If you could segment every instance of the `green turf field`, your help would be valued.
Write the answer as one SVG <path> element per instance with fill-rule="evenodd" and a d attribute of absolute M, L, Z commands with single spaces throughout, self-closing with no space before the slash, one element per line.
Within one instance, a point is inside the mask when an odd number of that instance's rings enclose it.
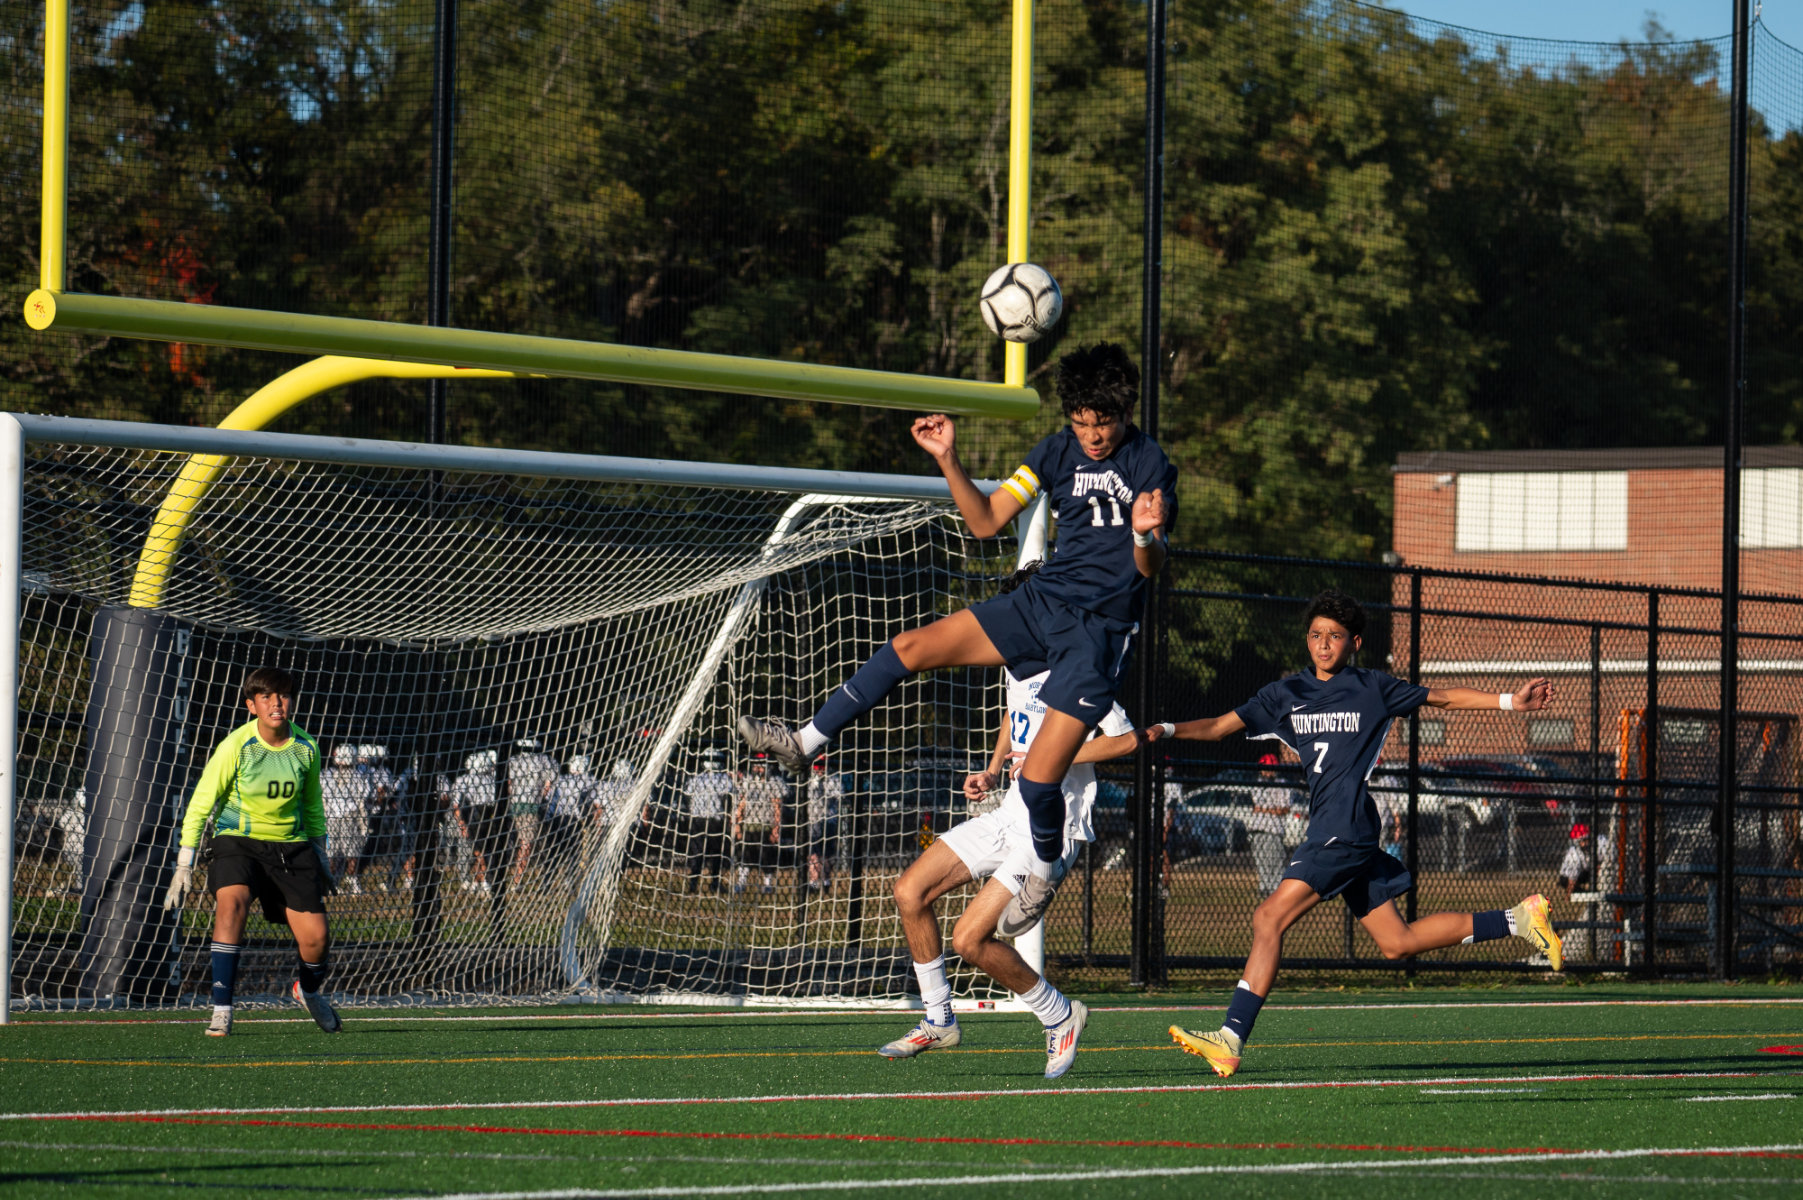
<path fill-rule="evenodd" d="M 564 1196 L 1002 1193 L 1030 1181 L 1032 1197 L 1227 1194 L 1267 1196 L 1523 1196 L 1803 1195 L 1803 994 L 1786 987 L 1650 987 L 1602 984 L 1397 992 L 1280 992 L 1266 1008 L 1242 1071 L 1224 1082 L 1168 1042 L 1168 1024 L 1218 1025 L 1219 1007 L 1195 1008 L 1192 996 L 1134 1001 L 1098 996 L 1074 1071 L 1048 1084 L 1037 1022 L 1022 1014 L 966 1014 L 964 1046 L 893 1064 L 872 1051 L 913 1023 L 911 1014 L 589 1009 L 348 1011 L 342 1035 L 322 1035 L 299 1011 L 241 1012 L 234 1037 L 205 1039 L 204 1018 L 20 1016 L 0 1036 L 0 1196 Z"/>

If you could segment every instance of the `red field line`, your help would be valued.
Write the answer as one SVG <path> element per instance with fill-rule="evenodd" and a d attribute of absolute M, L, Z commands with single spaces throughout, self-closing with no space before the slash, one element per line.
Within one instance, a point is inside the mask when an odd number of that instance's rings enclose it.
<path fill-rule="evenodd" d="M 438 1102 L 405 1104 L 175 1108 L 155 1110 L 94 1110 L 0 1113 L 0 1121 L 59 1120 L 106 1118 L 400 1112 L 415 1112 L 685 1106 L 825 1102 L 933 1100 L 981 1100 L 1003 1098 L 1047 1098 L 1098 1095 L 1153 1095 L 1234 1092 L 1615 1081 L 1761 1079 L 1803 1076 L 1803 1071 L 1791 1069 L 1761 1070 L 1468 1076 L 1314 1081 L 1212 1082 L 1189 1084 L 876 1092 L 800 1093 L 765 1095 L 664 1097 L 629 1097 L 580 1100 Z"/>
<path fill-rule="evenodd" d="M 1567 1147 L 1476 1147 L 1472 1146 L 1263 1142 L 1219 1143 L 1166 1139 L 1052 1139 L 1019 1137 L 997 1138 L 965 1136 L 911 1136 L 855 1133 L 771 1131 L 666 1131 L 635 1129 L 596 1129 L 445 1124 L 373 1123 L 151 1116 L 75 1116 L 64 1119 L 90 1122 L 236 1126 L 388 1132 L 436 1132 L 496 1135 L 554 1136 L 702 1140 L 843 1141 L 851 1142 L 1020 1147 L 1161 1148 L 1209 1150 L 1297 1150 L 1357 1152 L 1440 1153 L 1507 1156 L 1578 1153 L 1580 1149 Z"/>

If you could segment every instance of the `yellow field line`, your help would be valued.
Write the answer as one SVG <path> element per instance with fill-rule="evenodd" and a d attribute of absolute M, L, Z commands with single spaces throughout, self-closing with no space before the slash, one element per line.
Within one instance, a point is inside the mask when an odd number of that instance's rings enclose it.
<path fill-rule="evenodd" d="M 868 1049 L 829 1051 L 654 1053 L 540 1056 L 479 1056 L 444 1058 L 258 1060 L 254 1061 L 203 1062 L 168 1060 L 107 1060 L 0 1057 L 0 1064 L 225 1068 L 266 1067 L 513 1064 L 544 1064 L 566 1062 L 676 1061 L 695 1060 L 839 1057 L 866 1057 L 875 1051 Z M 1625 1043 L 1660 1041 L 1803 1038 L 1802 1032 L 1743 1033 L 1563 1036 L 1559 1037 L 1255 1043 L 1257 1050 L 1343 1048 L 1417 1047 L 1532 1044 Z M 1084 1055 L 1108 1052 L 1176 1051 L 1169 1043 L 1152 1045 L 1083 1047 Z M 1036 1046 L 958 1050 L 959 1055 L 1002 1055 L 1042 1053 Z"/>

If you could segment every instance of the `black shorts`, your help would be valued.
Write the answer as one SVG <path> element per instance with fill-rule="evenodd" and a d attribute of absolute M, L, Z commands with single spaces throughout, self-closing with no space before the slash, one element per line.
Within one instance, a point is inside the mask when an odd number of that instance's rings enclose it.
<path fill-rule="evenodd" d="M 1292 850 L 1283 878 L 1299 880 L 1309 885 L 1325 900 L 1343 894 L 1354 916 L 1361 918 L 1384 903 L 1411 890 L 1413 886 L 1412 876 L 1402 862 L 1375 845 L 1363 845 L 1334 839 L 1326 843 L 1309 840 Z"/>
<path fill-rule="evenodd" d="M 1022 587 L 972 606 L 970 611 L 1016 678 L 1024 678 L 1049 668 L 1050 675 L 1038 693 L 1041 703 L 1094 727 L 1111 709 L 1127 664 L 1137 623 L 1123 624 L 1039 593 L 1031 581 Z"/>
<path fill-rule="evenodd" d="M 208 870 L 208 890 L 216 896 L 223 886 L 246 885 L 262 908 L 267 921 L 276 924 L 287 924 L 287 910 L 308 913 L 324 913 L 322 898 L 327 889 L 313 846 L 307 842 L 272 842 L 232 835 L 216 835 L 212 842 L 212 860 Z"/>

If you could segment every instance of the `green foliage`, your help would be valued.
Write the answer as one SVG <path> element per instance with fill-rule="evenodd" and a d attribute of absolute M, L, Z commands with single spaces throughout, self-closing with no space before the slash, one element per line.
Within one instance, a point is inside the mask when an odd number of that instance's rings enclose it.
<path fill-rule="evenodd" d="M 1650 40 L 1635 47 L 1478 46 L 1387 9 L 1286 0 L 1181 7 L 1171 30 L 1160 436 L 1183 469 L 1180 542 L 1229 549 L 1370 560 L 1389 543 L 1390 464 L 1401 450 L 1696 444 L 1715 436 L 1725 361 L 1727 107 L 1714 45 Z M 978 283 L 1005 255 L 1009 27 L 995 4 L 800 0 L 467 1 L 460 6 L 451 316 L 469 327 L 987 379 L 1000 377 L 1002 354 L 971 303 Z M 77 6 L 68 282 L 80 290 L 418 322 L 426 313 L 433 7 L 424 0 L 93 2 Z M 1046 0 L 1037 6 L 1033 252 L 1063 283 L 1068 316 L 1028 359 L 1036 384 L 1063 348 L 1106 338 L 1138 348 L 1143 210 L 1143 10 L 1117 0 Z M 869 470 L 929 470 L 899 413 L 553 380 L 453 386 L 452 435 L 466 442 Z M 293 361 L 260 353 L 30 334 L 17 320 L 0 325 L 0 404 L 29 410 L 209 424 Z M 1803 422 L 1796 346 L 1803 342 L 1803 141 L 1755 123 L 1750 441 L 1795 439 Z M 0 254 L 20 296 L 36 281 L 40 8 L 20 3 L 0 12 L 10 85 L 0 103 Z M 282 429 L 421 437 L 426 384 L 370 383 L 297 409 Z M 966 422 L 966 458 L 980 474 L 1004 474 L 1058 419 L 1051 405 L 1035 423 Z M 1794 53 L 1760 34 L 1759 70 L 1795 71 Z"/>

